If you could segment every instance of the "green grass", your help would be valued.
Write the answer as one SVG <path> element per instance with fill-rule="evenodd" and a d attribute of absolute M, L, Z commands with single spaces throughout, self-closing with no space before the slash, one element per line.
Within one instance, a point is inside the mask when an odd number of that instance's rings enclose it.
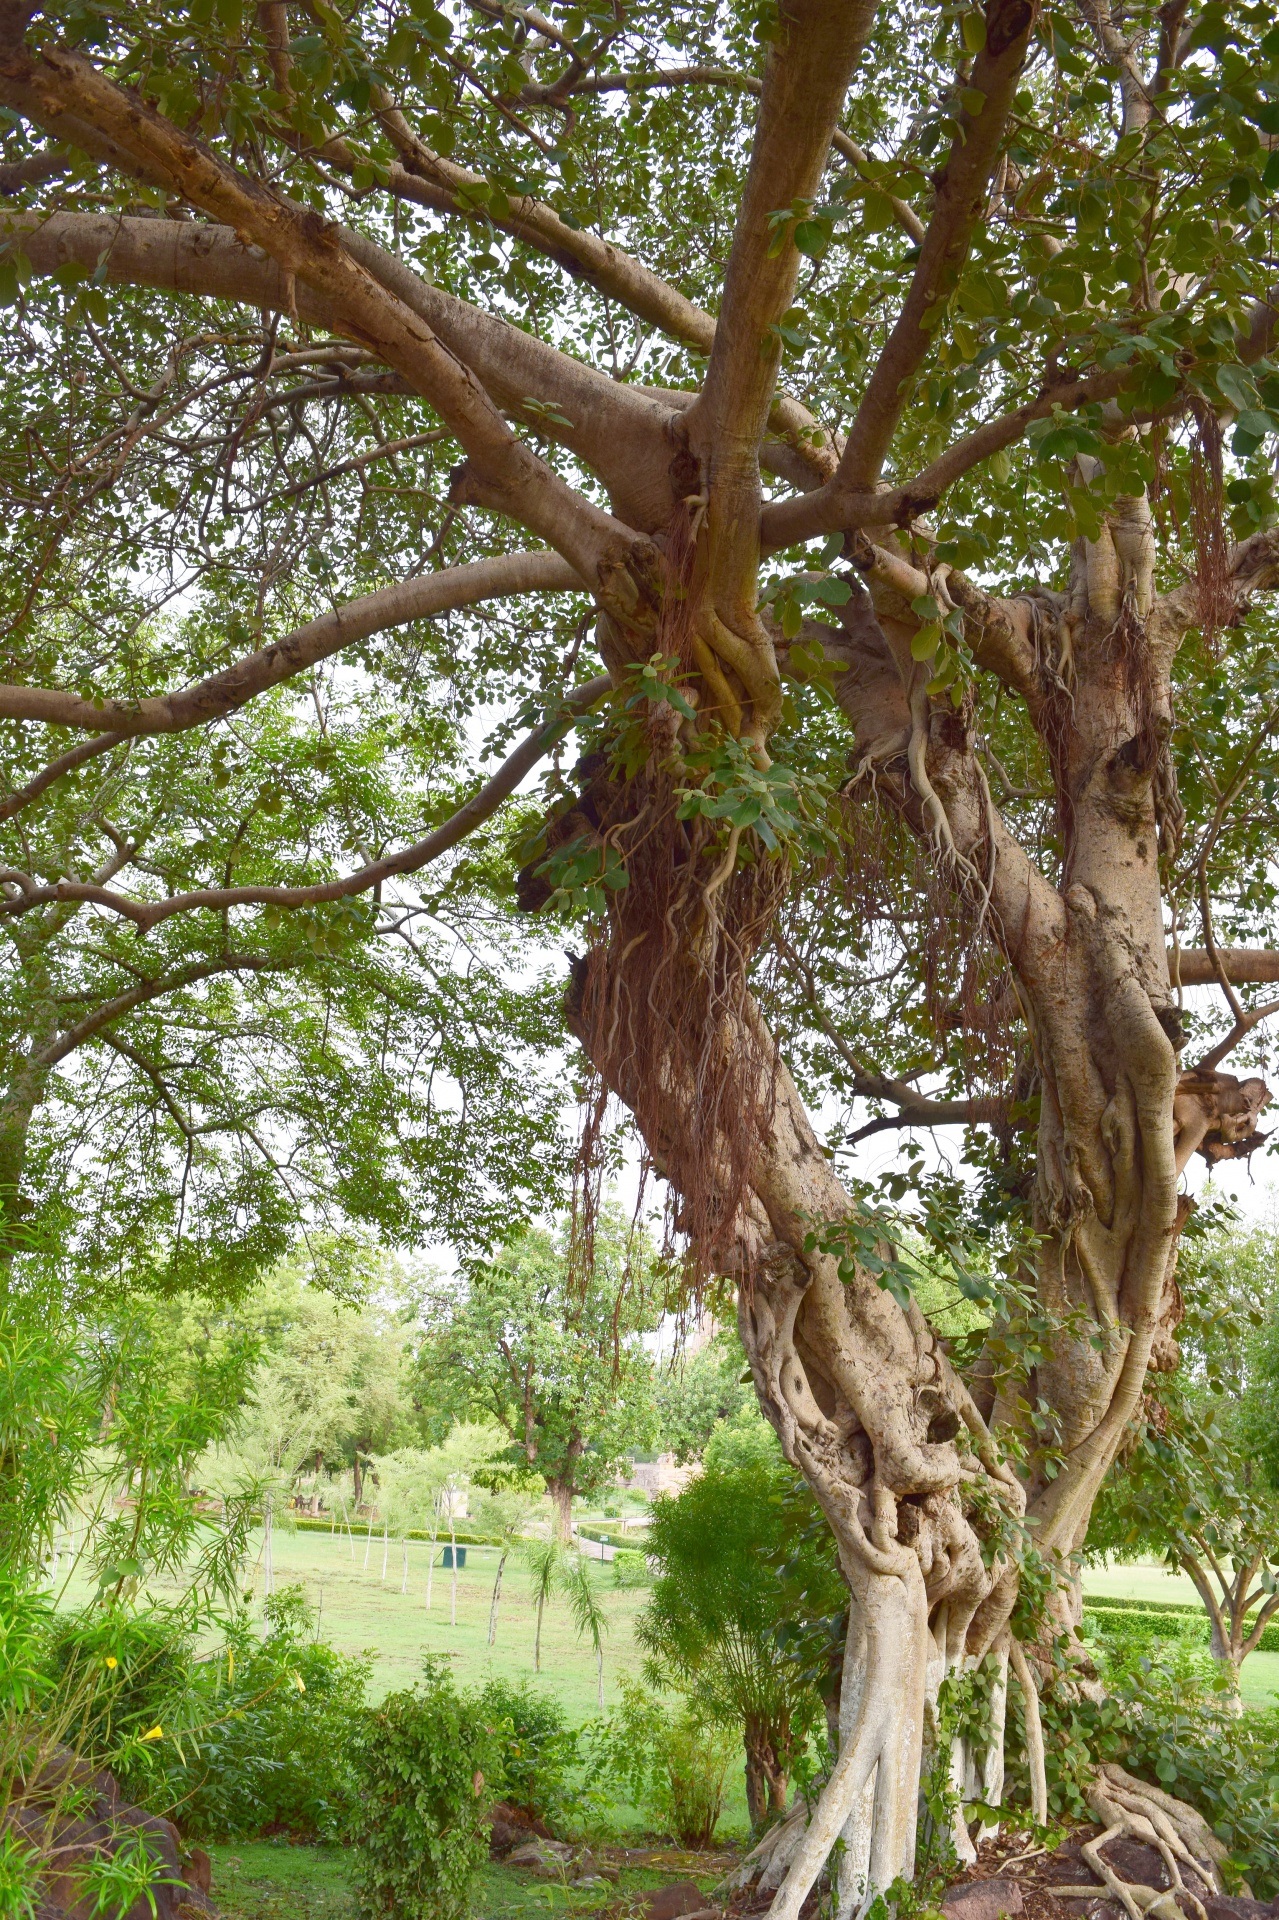
<path fill-rule="evenodd" d="M 295 1846 L 266 1842 L 247 1842 L 231 1845 L 209 1847 L 213 1867 L 212 1898 L 223 1920 L 355 1920 L 356 1908 L 342 1848 L 322 1846 Z"/>
<path fill-rule="evenodd" d="M 1170 1572 L 1156 1562 L 1085 1568 L 1083 1578 L 1084 1596 L 1098 1595 L 1173 1602 L 1201 1611 L 1202 1605 L 1191 1581 L 1185 1574 Z M 1279 1694 L 1279 1653 L 1255 1652 L 1244 1661 L 1240 1677 L 1240 1692 L 1245 1707 L 1268 1707 L 1274 1705 Z"/>
<path fill-rule="evenodd" d="M 293 1846 L 269 1841 L 210 1847 L 213 1870 L 212 1896 L 223 1920 L 356 1920 L 357 1909 L 344 1850 L 328 1846 Z M 709 1894 L 730 1864 L 724 1856 L 695 1856 L 665 1851 L 651 1855 L 645 1865 L 623 1868 L 616 1889 L 582 1888 L 543 1882 L 497 1864 L 485 1864 L 477 1878 L 473 1909 L 480 1920 L 542 1920 L 542 1916 L 573 1916 L 590 1913 L 617 1898 L 667 1884 L 676 1879 L 692 1879 Z"/>

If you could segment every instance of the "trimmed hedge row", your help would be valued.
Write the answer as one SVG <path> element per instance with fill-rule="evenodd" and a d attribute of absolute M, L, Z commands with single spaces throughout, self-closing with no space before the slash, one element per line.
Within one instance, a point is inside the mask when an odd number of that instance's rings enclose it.
<path fill-rule="evenodd" d="M 589 1525 L 580 1525 L 575 1529 L 579 1536 L 597 1543 L 642 1550 L 645 1539 L 645 1532 L 637 1529 L 624 1530 L 619 1526 L 593 1523 Z"/>
<path fill-rule="evenodd" d="M 1201 1610 L 1170 1606 L 1166 1603 L 1146 1607 L 1138 1603 L 1127 1601 L 1116 1604 L 1108 1601 L 1098 1602 L 1085 1595 L 1084 1613 L 1091 1626 L 1102 1633 L 1122 1631 L 1124 1626 L 1145 1627 L 1151 1637 L 1186 1640 L 1207 1645 L 1212 1634 L 1208 1615 Z M 1267 1623 L 1255 1651 L 1279 1652 L 1279 1618 Z"/>
<path fill-rule="evenodd" d="M 1084 1606 L 1089 1609 L 1109 1609 L 1150 1613 L 1175 1613 L 1196 1616 L 1202 1611 L 1198 1606 L 1182 1602 L 1148 1600 L 1121 1596 L 1095 1595 L 1084 1593 Z"/>
<path fill-rule="evenodd" d="M 495 1536 L 456 1528 L 451 1536 L 447 1531 L 441 1531 L 436 1537 L 437 1546 L 449 1545 L 451 1538 L 459 1546 L 494 1546 L 502 1544 Z M 335 1527 L 328 1518 L 298 1517 L 281 1524 L 283 1530 L 317 1531 L 342 1533 L 347 1530 L 341 1522 Z M 432 1535 L 427 1530 L 409 1529 L 404 1531 L 398 1530 L 390 1537 L 394 1540 L 431 1541 Z M 365 1536 L 368 1531 L 367 1522 L 356 1521 L 350 1529 L 352 1535 Z M 381 1529 L 375 1524 L 373 1534 L 375 1541 L 381 1538 Z"/>

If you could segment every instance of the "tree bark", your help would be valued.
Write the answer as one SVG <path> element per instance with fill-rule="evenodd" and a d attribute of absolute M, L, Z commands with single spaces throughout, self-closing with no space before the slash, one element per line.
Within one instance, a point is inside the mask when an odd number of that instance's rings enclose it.
<path fill-rule="evenodd" d="M 560 1479 L 547 1479 L 547 1490 L 551 1500 L 554 1536 L 562 1545 L 569 1546 L 572 1536 L 572 1504 L 575 1492 L 571 1483 Z"/>

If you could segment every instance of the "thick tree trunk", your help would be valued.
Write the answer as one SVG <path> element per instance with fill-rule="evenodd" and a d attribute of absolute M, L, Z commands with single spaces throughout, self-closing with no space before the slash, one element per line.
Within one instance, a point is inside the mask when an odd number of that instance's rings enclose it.
<path fill-rule="evenodd" d="M 547 1479 L 547 1490 L 551 1501 L 554 1537 L 563 1545 L 569 1545 L 572 1537 L 572 1506 L 574 1491 L 572 1484 L 560 1479 Z"/>

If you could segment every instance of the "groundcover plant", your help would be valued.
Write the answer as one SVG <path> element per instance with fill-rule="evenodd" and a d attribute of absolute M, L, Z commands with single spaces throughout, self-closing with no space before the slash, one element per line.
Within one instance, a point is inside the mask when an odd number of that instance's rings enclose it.
<path fill-rule="evenodd" d="M 499 902 L 570 917 L 579 930 L 567 1018 L 605 1092 L 629 1109 L 671 1191 L 696 1271 L 737 1285 L 742 1336 L 763 1407 L 834 1529 L 851 1598 L 839 1758 L 776 1897 L 791 1917 L 841 1834 L 840 1907 L 910 1871 L 927 1729 L 945 1678 L 983 1660 L 997 1704 L 1009 1659 L 1032 1708 L 1052 1623 L 1071 1624 L 1065 1568 L 1154 1368 L 1174 1367 L 1185 1164 L 1252 1151 L 1266 1086 L 1221 1064 L 1257 1036 L 1256 983 L 1272 979 L 1275 667 L 1264 595 L 1279 582 L 1272 490 L 1279 33 L 1266 6 L 995 0 L 967 10 L 853 0 L 537 7 L 76 1 L 0 7 L 0 99 L 6 108 L 5 686 L 13 746 L 2 913 L 11 933 L 88 902 L 100 939 L 153 943 L 176 923 L 248 929 L 292 915 L 338 946 L 360 903 L 476 873 Z M 191 733 L 211 777 L 245 759 L 251 709 L 285 686 L 288 728 L 319 740 L 335 698 L 380 701 L 414 747 L 490 702 L 532 729 L 458 811 L 456 769 L 423 796 L 420 838 L 334 759 L 284 874 L 262 835 L 214 865 L 194 824 L 164 865 L 118 825 L 97 869 L 37 830 L 153 736 Z M 945 1272 L 985 1302 L 987 1334 L 942 1342 L 858 1177 L 849 1133 L 818 1140 L 800 1091 L 876 1102 L 875 1127 L 965 1124 L 974 1186 L 898 1176 Z M 587 752 L 505 841 L 483 825 L 576 724 Z M 1202 1848 L 1191 1816 L 1099 1775 L 1098 1817 L 1161 1819 L 1170 1858 Z M 1230 1028 L 1205 1050 L 1185 987 L 1215 984 Z M 280 803 L 266 778 L 245 799 L 246 823 Z M 999 1791 L 997 1711 L 980 1794 Z"/>

